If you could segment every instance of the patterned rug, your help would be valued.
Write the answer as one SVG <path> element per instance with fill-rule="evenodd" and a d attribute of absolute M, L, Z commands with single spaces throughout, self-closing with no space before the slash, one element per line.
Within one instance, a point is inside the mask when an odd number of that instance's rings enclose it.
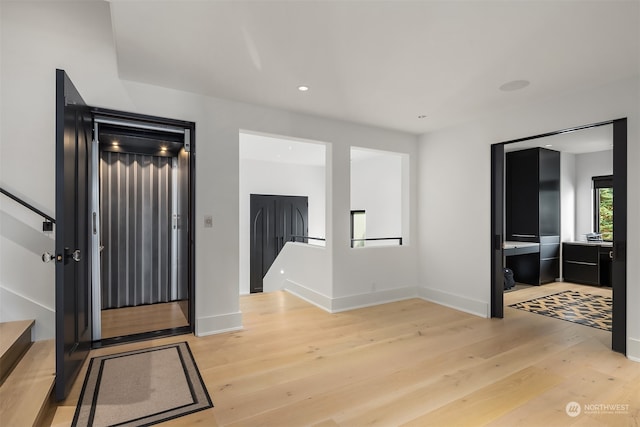
<path fill-rule="evenodd" d="M 580 324 L 608 331 L 611 331 L 612 319 L 612 298 L 608 297 L 585 293 L 577 291 L 565 291 L 551 295 L 510 305 L 510 307 L 534 313 Z"/>

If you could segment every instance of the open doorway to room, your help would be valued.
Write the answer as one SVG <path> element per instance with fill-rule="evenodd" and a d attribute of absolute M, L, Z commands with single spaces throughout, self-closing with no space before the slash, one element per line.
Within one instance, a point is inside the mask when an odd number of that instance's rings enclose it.
<path fill-rule="evenodd" d="M 325 246 L 326 176 L 326 147 L 324 143 L 314 142 L 242 131 L 239 135 L 239 148 L 240 252 L 240 294 L 263 292 L 262 282 L 276 258 L 287 242 L 296 242 L 320 246 Z"/>
<path fill-rule="evenodd" d="M 612 332 L 612 349 L 624 353 L 626 348 L 626 120 L 622 119 L 492 145 L 492 317 L 503 317 L 505 300 L 512 307 L 573 321 Z M 611 203 L 611 189 L 615 190 L 615 202 Z M 599 198 L 601 186 L 606 194 Z M 506 287 L 511 292 L 503 297 Z M 580 318 L 569 319 L 570 314 Z"/>

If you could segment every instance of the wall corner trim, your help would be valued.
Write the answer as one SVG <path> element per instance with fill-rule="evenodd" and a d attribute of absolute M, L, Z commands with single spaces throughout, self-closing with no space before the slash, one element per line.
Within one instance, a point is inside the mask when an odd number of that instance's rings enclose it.
<path fill-rule="evenodd" d="M 486 318 L 490 318 L 490 304 L 487 302 L 480 301 L 438 290 L 429 288 L 420 287 L 418 290 L 419 297 L 425 300 L 441 305 L 461 311 L 481 317 Z"/>
<path fill-rule="evenodd" d="M 196 318 L 196 322 L 195 335 L 199 337 L 241 330 L 243 329 L 242 322 L 242 314 L 239 310 L 238 312 Z"/>
<path fill-rule="evenodd" d="M 627 358 L 635 362 L 640 362 L 640 339 L 634 338 L 629 337 L 627 343 Z"/>

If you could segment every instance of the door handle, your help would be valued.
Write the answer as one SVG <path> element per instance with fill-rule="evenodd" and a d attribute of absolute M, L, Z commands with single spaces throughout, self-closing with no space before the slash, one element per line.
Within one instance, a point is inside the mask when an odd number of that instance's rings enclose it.
<path fill-rule="evenodd" d="M 56 259 L 59 263 L 60 262 L 64 261 L 66 265 L 66 263 L 70 259 L 78 263 L 81 259 L 81 252 L 78 248 L 72 252 L 70 248 L 64 248 L 64 257 L 61 255 L 57 255 Z"/>

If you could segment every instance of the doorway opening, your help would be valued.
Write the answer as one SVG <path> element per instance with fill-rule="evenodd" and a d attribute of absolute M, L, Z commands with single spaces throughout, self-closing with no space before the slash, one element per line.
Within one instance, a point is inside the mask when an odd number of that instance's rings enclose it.
<path fill-rule="evenodd" d="M 520 277 L 527 277 L 531 285 L 539 285 L 557 280 L 603 286 L 610 284 L 613 297 L 612 320 L 612 350 L 626 353 L 626 151 L 626 119 L 618 119 L 492 145 L 492 292 L 491 303 L 492 317 L 504 317 L 505 264 L 520 270 Z M 615 237 L 612 242 L 593 241 L 597 224 L 593 224 L 593 193 L 592 176 L 608 172 L 592 168 L 575 166 L 580 162 L 587 164 L 597 158 L 597 166 L 602 167 L 607 157 L 611 163 L 616 199 L 613 205 Z M 542 167 L 541 151 L 557 151 L 554 145 L 566 136 L 585 137 L 579 131 L 598 130 L 607 135 L 606 147 L 598 154 L 590 153 L 590 160 L 566 162 L 564 157 L 561 171 L 559 153 L 554 154 L 552 173 Z M 522 197 L 527 191 L 514 191 L 513 184 L 505 186 L 505 179 L 509 180 L 509 159 L 505 159 L 505 150 L 517 154 L 518 158 L 531 153 L 536 161 L 529 174 L 523 167 L 516 168 L 517 179 L 533 178 L 536 196 Z M 528 221 L 521 216 L 516 222 L 512 218 L 519 202 L 529 209 L 529 213 L 541 212 Z M 566 186 L 559 177 L 567 174 L 568 169 L 574 174 L 573 185 Z M 550 216 L 554 219 L 542 224 L 539 219 Z M 513 151 L 513 147 L 524 148 L 520 151 Z M 585 282 L 587 275 L 593 283 Z M 514 272 L 514 277 L 518 282 L 518 273 Z"/>
<path fill-rule="evenodd" d="M 262 280 L 283 247 L 288 243 L 325 246 L 326 190 L 327 186 L 326 161 L 326 143 L 264 134 L 241 130 L 239 138 L 239 259 L 240 295 L 263 292 Z"/>
<path fill-rule="evenodd" d="M 96 114 L 94 118 L 94 137 L 91 160 L 93 198 L 92 203 L 92 249 L 95 255 L 92 263 L 94 322 L 93 339 L 102 343 L 135 339 L 179 332 L 190 331 L 190 256 L 189 229 L 191 206 L 191 130 L 180 127 L 129 119 L 125 120 Z"/>

